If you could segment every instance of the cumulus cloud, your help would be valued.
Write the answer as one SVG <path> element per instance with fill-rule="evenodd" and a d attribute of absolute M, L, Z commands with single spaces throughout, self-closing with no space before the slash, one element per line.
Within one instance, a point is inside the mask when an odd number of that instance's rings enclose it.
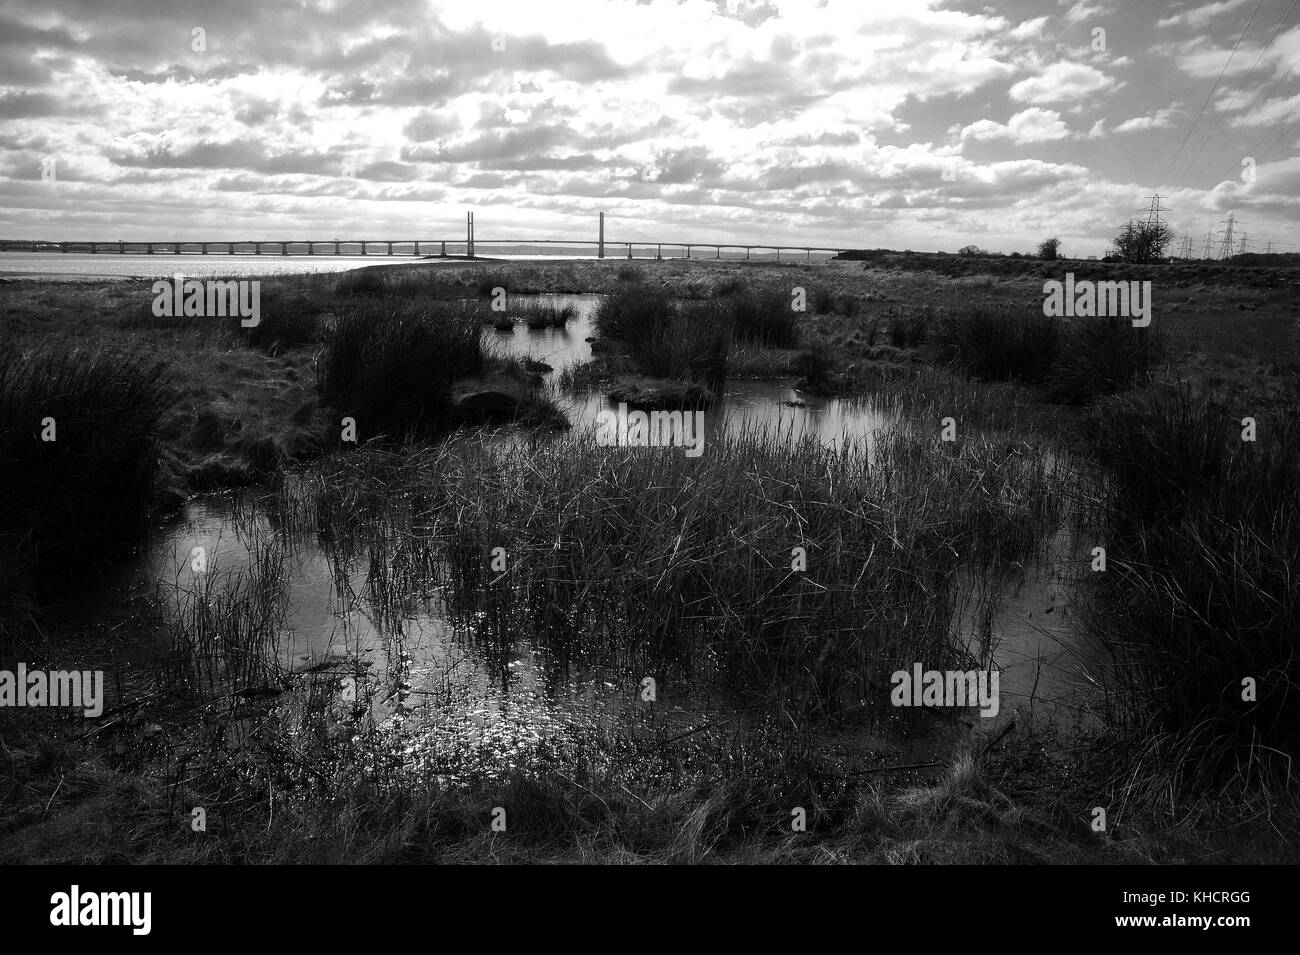
<path fill-rule="evenodd" d="M 1115 128 L 1116 132 L 1129 132 L 1133 131 L 1170 128 L 1175 125 L 1175 117 L 1181 112 L 1177 108 L 1171 107 L 1159 110 L 1150 115 L 1131 118 L 1120 123 Z"/>
<path fill-rule="evenodd" d="M 1072 23 L 1081 23 L 1101 17 L 1109 12 L 1109 4 L 1100 0 L 1093 2 L 1089 0 L 1078 0 L 1066 11 L 1065 18 Z"/>
<path fill-rule="evenodd" d="M 1251 2 L 1251 0 L 1218 0 L 1218 2 L 1213 2 L 1157 21 L 1156 25 L 1159 29 L 1174 26 L 1184 26 L 1192 28 L 1198 28 L 1202 27 L 1224 14 Z"/>
<path fill-rule="evenodd" d="M 155 0 L 6 0 L 0 27 L 0 235 L 67 229 L 79 236 L 118 236 L 132 225 L 183 229 L 198 221 L 243 235 L 335 231 L 364 222 L 374 235 L 453 225 L 474 207 L 495 234 L 581 234 L 598 208 L 650 235 L 771 238 L 787 234 L 852 246 L 881 229 L 914 248 L 931 247 L 956 233 L 1006 233 L 1006 247 L 1024 247 L 1017 230 L 1039 233 L 1044 214 L 1082 236 L 1129 212 L 1136 183 L 1157 175 L 1149 160 L 1171 128 L 1185 122 L 1226 60 L 1241 28 L 1230 3 L 1197 1 L 1164 18 L 1165 32 L 1152 37 L 1154 17 L 1145 4 L 1066 0 L 1045 7 L 1000 0 L 955 4 L 941 0 L 820 0 L 565 0 L 562 12 L 533 0 L 335 0 L 290 5 L 224 0 L 219 19 L 196 0 L 159 5 Z M 1277 88 L 1243 89 L 1218 134 L 1285 121 L 1300 98 L 1300 74 L 1285 74 L 1300 49 L 1300 26 L 1278 32 L 1254 75 Z M 1232 63 L 1214 110 L 1222 110 L 1261 50 L 1245 45 Z M 1228 198 L 1207 172 L 1197 194 L 1177 196 L 1180 215 Z M 1105 26 L 1117 57 L 1089 50 L 1093 26 Z M 38 169 L 48 157 L 58 160 L 60 187 L 41 186 Z M 1277 201 L 1252 213 L 1253 230 L 1292 206 Z M 192 50 L 189 31 L 198 23 L 208 27 L 206 51 Z M 1274 172 L 1281 193 L 1296 177 Z M 1103 140 L 1123 132 L 1121 150 Z"/>
<path fill-rule="evenodd" d="M 1010 34 L 1014 39 L 1021 40 L 1033 39 L 1042 35 L 1050 17 L 1044 16 L 1024 21 L 1011 30 Z"/>
<path fill-rule="evenodd" d="M 1063 61 L 1052 64 L 1037 75 L 1013 84 L 1008 91 L 1010 97 L 1018 101 L 1039 104 L 1059 103 L 1078 99 L 1113 88 L 1115 80 L 1096 68 L 1085 64 Z"/>
<path fill-rule="evenodd" d="M 1072 134 L 1057 111 L 1031 107 L 1012 116 L 1007 123 L 1002 124 L 989 120 L 981 120 L 964 128 L 961 133 L 962 139 L 985 140 L 1005 138 L 1017 143 L 1039 143 L 1067 138 Z"/>

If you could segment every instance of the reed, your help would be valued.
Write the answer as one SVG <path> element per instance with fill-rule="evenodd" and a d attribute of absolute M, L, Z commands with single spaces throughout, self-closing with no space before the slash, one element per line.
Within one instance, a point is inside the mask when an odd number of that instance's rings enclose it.
<path fill-rule="evenodd" d="M 166 366 L 107 349 L 45 349 L 26 354 L 7 346 L 0 349 L 0 483 L 4 488 L 0 510 L 9 559 L 20 568 L 16 577 L 30 576 L 38 584 L 95 576 L 136 549 L 146 533 L 159 472 L 158 439 L 160 423 L 173 402 Z"/>
<path fill-rule="evenodd" d="M 1115 655 L 1113 720 L 1129 743 L 1117 786 L 1148 803 L 1181 806 L 1198 797 L 1280 790 L 1290 784 L 1293 759 L 1300 750 L 1300 718 L 1290 700 L 1300 680 L 1295 644 L 1300 606 L 1300 433 L 1290 415 L 1261 416 L 1258 441 L 1242 441 L 1242 414 L 1206 390 L 1179 383 L 1102 404 L 1088 420 L 1087 437 L 1109 480 L 1111 493 L 1097 532 L 1107 549 L 1109 565 L 1087 604 L 1088 627 Z M 1257 683 L 1255 700 L 1243 699 L 1246 678 Z"/>
<path fill-rule="evenodd" d="M 481 332 L 481 317 L 475 308 L 451 303 L 379 304 L 350 304 L 341 308 L 336 318 L 327 325 L 317 364 L 318 383 L 322 396 L 344 415 L 354 417 L 367 436 L 383 434 L 394 439 L 442 434 L 453 425 L 452 388 L 454 380 L 482 373 L 490 360 Z"/>

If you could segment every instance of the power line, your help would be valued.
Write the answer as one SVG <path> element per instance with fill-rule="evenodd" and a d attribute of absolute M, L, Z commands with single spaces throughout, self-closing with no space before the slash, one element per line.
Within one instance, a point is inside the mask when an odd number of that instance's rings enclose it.
<path fill-rule="evenodd" d="M 1266 153 L 1279 143 L 1284 140 L 1291 131 L 1300 123 L 1300 118 L 1279 135 L 1277 139 L 1258 155 L 1261 156 Z M 1258 146 L 1270 135 L 1277 130 L 1276 129 L 1267 131 L 1251 148 L 1250 153 L 1254 154 Z M 1300 104 L 1300 99 L 1295 103 L 1279 121 L 1277 125 L 1280 126 L 1282 120 L 1285 120 Z"/>
<path fill-rule="evenodd" d="M 1249 120 L 1257 114 L 1262 106 L 1268 102 L 1281 84 L 1291 73 L 1300 62 L 1300 57 L 1291 62 L 1288 68 L 1278 79 L 1260 101 L 1240 123 L 1241 128 L 1250 125 Z M 1229 139 L 1207 162 L 1207 166 L 1211 166 L 1223 153 L 1231 143 Z M 1274 130 L 1267 130 L 1264 135 L 1268 135 Z M 1290 111 L 1281 118 L 1285 119 L 1285 115 L 1289 115 Z"/>
<path fill-rule="evenodd" d="M 1260 0 L 1247 23 L 1205 100 L 1198 112 L 1183 141 L 1176 152 L 1165 175 L 1166 179 L 1172 172 L 1177 160 L 1186 146 L 1202 114 L 1209 104 L 1236 52 L 1263 4 L 1264 0 Z"/>
<path fill-rule="evenodd" d="M 1241 91 L 1249 80 L 1262 58 L 1283 24 L 1295 9 L 1300 0 L 1292 0 L 1291 5 L 1277 22 L 1254 62 L 1237 88 L 1228 104 L 1219 115 L 1214 125 L 1199 146 L 1175 187 L 1179 186 L 1190 172 L 1203 150 L 1219 127 L 1225 117 L 1235 103 Z M 1250 25 L 1248 21 L 1247 30 Z"/>

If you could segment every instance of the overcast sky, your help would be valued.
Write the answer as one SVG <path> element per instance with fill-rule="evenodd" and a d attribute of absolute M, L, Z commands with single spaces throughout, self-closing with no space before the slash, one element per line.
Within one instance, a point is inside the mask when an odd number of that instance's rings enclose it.
<path fill-rule="evenodd" d="M 479 238 L 593 237 L 603 209 L 610 240 L 747 240 L 871 248 L 1028 250 L 1046 235 L 1060 235 L 1067 255 L 1101 254 L 1118 226 L 1158 190 L 1175 229 L 1203 241 L 1234 210 L 1253 250 L 1300 250 L 1300 6 L 1290 0 L 1219 0 L 1215 2 L 867 0 L 554 0 L 300 0 L 0 0 L 0 236 L 49 238 L 453 238 L 464 234 L 464 210 L 474 209 Z"/>

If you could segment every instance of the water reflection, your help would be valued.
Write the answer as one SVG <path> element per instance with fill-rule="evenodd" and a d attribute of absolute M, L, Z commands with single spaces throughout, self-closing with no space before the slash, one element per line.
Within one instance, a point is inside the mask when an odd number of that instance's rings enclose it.
<path fill-rule="evenodd" d="M 146 589 L 180 598 L 195 586 L 194 550 L 202 547 L 208 572 L 229 580 L 258 572 L 267 546 L 281 548 L 275 567 L 285 613 L 274 643 L 281 670 L 305 679 L 335 681 L 339 693 L 362 710 L 373 728 L 396 728 L 418 717 L 423 749 L 483 752 L 486 761 L 466 770 L 481 773 L 489 763 L 499 772 L 513 759 L 525 759 L 549 740 L 636 726 L 647 719 L 645 708 L 636 706 L 640 670 L 628 659 L 611 659 L 579 646 L 558 659 L 549 649 L 520 641 L 495 647 L 478 638 L 474 620 L 450 615 L 436 582 L 390 571 L 394 557 L 382 539 L 333 542 L 307 528 L 291 526 L 271 509 L 217 498 L 191 502 L 181 519 L 164 528 L 137 569 Z M 953 625 L 978 647 L 976 654 L 1002 668 L 1003 719 L 1031 700 L 1042 713 L 1063 707 L 1068 722 L 1098 654 L 1081 642 L 1070 618 L 1068 591 L 1080 545 L 1063 529 L 1048 540 L 1042 560 L 993 585 L 990 599 L 959 612 Z M 828 446 L 868 445 L 874 432 L 891 424 L 892 416 L 869 403 L 801 395 L 790 381 L 732 381 L 705 419 L 706 444 L 724 435 L 758 431 L 792 440 L 810 438 Z M 598 412 L 616 407 L 600 393 L 575 397 L 561 392 L 555 382 L 566 368 L 590 360 L 594 296 L 545 296 L 578 307 L 578 317 L 563 328 L 486 331 L 505 351 L 552 365 L 547 386 L 579 432 L 595 428 Z M 714 697 L 710 688 L 682 686 L 661 689 L 654 716 L 660 725 L 696 726 L 735 718 L 728 701 Z"/>
<path fill-rule="evenodd" d="M 730 378 L 719 401 L 705 412 L 705 444 L 726 434 L 761 434 L 792 441 L 808 438 L 835 448 L 868 443 L 873 433 L 888 426 L 896 416 L 865 400 L 816 397 L 796 390 L 794 379 L 770 380 L 746 380 Z M 599 393 L 572 395 L 561 390 L 556 383 L 564 370 L 593 359 L 589 339 L 595 336 L 592 320 L 598 297 L 593 295 L 545 295 L 533 297 L 558 305 L 571 304 L 577 309 L 577 317 L 562 328 L 530 329 L 518 323 L 511 332 L 488 332 L 496 345 L 508 354 L 551 364 L 555 371 L 547 375 L 549 390 L 577 431 L 595 431 L 600 411 L 618 411 L 618 404 Z"/>

